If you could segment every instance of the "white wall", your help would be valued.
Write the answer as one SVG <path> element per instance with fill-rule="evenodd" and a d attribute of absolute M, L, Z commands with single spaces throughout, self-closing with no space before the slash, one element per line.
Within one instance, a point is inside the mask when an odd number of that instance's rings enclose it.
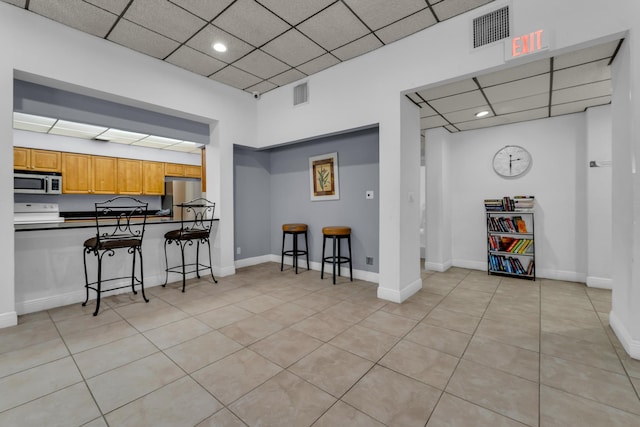
<path fill-rule="evenodd" d="M 483 199 L 519 195 L 534 195 L 536 199 L 535 215 L 536 273 L 538 277 L 584 282 L 589 274 L 596 274 L 600 284 L 610 282 L 610 273 L 605 266 L 611 250 L 610 236 L 611 206 L 605 202 L 611 198 L 611 189 L 605 176 L 593 176 L 594 173 L 606 174 L 610 169 L 595 170 L 588 168 L 587 153 L 606 155 L 611 146 L 609 105 L 590 113 L 583 113 L 452 134 L 440 129 L 431 130 L 426 133 L 427 153 L 427 171 L 440 171 L 427 177 L 427 202 L 429 231 L 427 266 L 437 270 L 449 265 L 486 270 L 486 230 Z M 530 170 L 522 177 L 515 179 L 504 179 L 494 173 L 491 163 L 495 151 L 508 144 L 521 145 L 531 153 L 533 160 Z M 590 217 L 603 227 L 594 229 L 586 225 Z M 443 194 L 450 196 L 450 205 L 443 203 Z M 592 268 L 589 261 L 596 257 L 599 261 Z M 439 177 L 438 172 L 447 178 L 449 183 Z M 449 152 L 445 161 L 442 152 Z"/>
<path fill-rule="evenodd" d="M 588 167 L 587 172 L 587 250 L 588 250 L 586 283 L 590 286 L 611 289 L 612 285 L 612 212 L 612 165 L 605 165 L 601 167 Z M 586 112 L 587 138 L 587 161 L 611 161 L 612 155 L 612 140 L 611 105 L 589 108 Z"/>
<path fill-rule="evenodd" d="M 21 79 L 93 96 L 99 96 L 109 100 L 211 124 L 211 136 L 207 154 L 207 196 L 216 202 L 222 225 L 215 241 L 214 263 L 220 276 L 235 272 L 233 261 L 233 143 L 252 145 L 255 139 L 256 105 L 251 95 L 99 38 L 78 31 L 8 4 L 0 2 L 0 91 L 3 95 L 0 102 L 0 194 L 7 200 L 12 200 L 11 162 L 13 141 L 12 120 L 14 75 Z M 0 327 L 15 324 L 14 293 L 14 251 L 10 249 L 0 260 L 0 268 L 4 273 L 0 289 Z M 4 203 L 0 209 L 0 236 L 8 248 L 13 248 L 12 203 Z"/>

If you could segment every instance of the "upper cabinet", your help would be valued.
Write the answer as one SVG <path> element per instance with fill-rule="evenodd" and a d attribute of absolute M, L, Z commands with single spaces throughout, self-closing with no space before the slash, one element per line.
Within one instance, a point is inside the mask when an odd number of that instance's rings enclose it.
<path fill-rule="evenodd" d="M 92 193 L 97 194 L 117 194 L 118 186 L 117 176 L 118 166 L 118 159 L 114 157 L 90 156 L 92 157 L 91 162 L 92 171 L 91 175 L 92 181 Z"/>
<path fill-rule="evenodd" d="M 14 169 L 19 170 L 50 172 L 61 172 L 62 168 L 61 153 L 57 151 L 44 150 L 18 147 L 14 147 Z"/>
<path fill-rule="evenodd" d="M 142 176 L 142 161 L 132 159 L 118 158 L 118 194 L 133 195 L 138 195 L 142 194 L 143 183 Z"/>
<path fill-rule="evenodd" d="M 165 164 L 161 162 L 143 161 L 142 165 L 143 169 L 143 194 L 148 195 L 164 195 L 164 190 Z"/>
<path fill-rule="evenodd" d="M 63 153 L 62 158 L 62 173 L 63 177 L 62 182 L 62 190 L 63 194 L 89 194 L 92 192 L 91 177 L 91 155 L 72 153 Z"/>
<path fill-rule="evenodd" d="M 202 172 L 201 166 L 197 165 L 192 165 L 169 163 L 165 163 L 165 176 L 183 177 L 196 178 L 201 178 Z"/>

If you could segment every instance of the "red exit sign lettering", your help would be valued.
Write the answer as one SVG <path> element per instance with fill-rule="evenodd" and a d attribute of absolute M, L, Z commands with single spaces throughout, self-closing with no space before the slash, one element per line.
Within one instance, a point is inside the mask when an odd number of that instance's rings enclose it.
<path fill-rule="evenodd" d="M 505 43 L 505 59 L 510 60 L 529 55 L 548 49 L 548 44 L 546 32 L 541 29 L 523 35 L 512 37 L 509 43 Z"/>

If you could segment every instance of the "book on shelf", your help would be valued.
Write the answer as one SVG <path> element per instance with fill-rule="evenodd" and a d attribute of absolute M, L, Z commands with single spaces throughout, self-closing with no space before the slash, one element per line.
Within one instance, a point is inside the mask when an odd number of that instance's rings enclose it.
<path fill-rule="evenodd" d="M 534 196 L 515 196 L 513 197 L 505 196 L 500 199 L 484 199 L 485 211 L 509 211 L 528 210 L 533 209 L 535 198 Z"/>

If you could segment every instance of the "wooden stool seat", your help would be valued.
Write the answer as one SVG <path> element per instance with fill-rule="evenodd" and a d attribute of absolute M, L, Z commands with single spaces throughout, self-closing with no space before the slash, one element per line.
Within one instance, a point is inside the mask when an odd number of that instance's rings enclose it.
<path fill-rule="evenodd" d="M 308 228 L 306 224 L 297 223 L 294 223 L 290 224 L 283 224 L 282 228 L 283 232 L 306 232 Z"/>
<path fill-rule="evenodd" d="M 340 276 L 340 264 L 345 263 L 349 263 L 350 281 L 353 281 L 352 269 L 351 240 L 351 228 L 346 226 L 327 226 L 322 228 L 323 236 L 323 251 L 322 256 L 321 279 L 323 279 L 324 273 L 324 265 L 326 261 L 332 263 L 333 269 L 333 283 L 335 286 L 336 280 L 336 266 L 338 270 L 338 276 Z M 347 239 L 349 253 L 348 256 L 342 256 L 340 246 L 341 239 Z M 326 240 L 331 238 L 333 245 L 333 251 L 331 256 L 325 256 Z"/>
<path fill-rule="evenodd" d="M 308 245 L 307 238 L 307 232 L 308 228 L 307 224 L 299 223 L 282 224 L 283 235 L 281 259 L 281 271 L 283 271 L 284 261 L 284 256 L 291 256 L 293 259 L 293 265 L 296 275 L 298 272 L 298 257 L 304 255 L 306 256 L 307 264 L 307 270 L 309 270 Z M 290 250 L 285 250 L 285 238 L 288 233 L 293 237 L 293 248 Z M 298 246 L 298 236 L 303 234 L 305 241 L 305 250 L 299 249 Z"/>

